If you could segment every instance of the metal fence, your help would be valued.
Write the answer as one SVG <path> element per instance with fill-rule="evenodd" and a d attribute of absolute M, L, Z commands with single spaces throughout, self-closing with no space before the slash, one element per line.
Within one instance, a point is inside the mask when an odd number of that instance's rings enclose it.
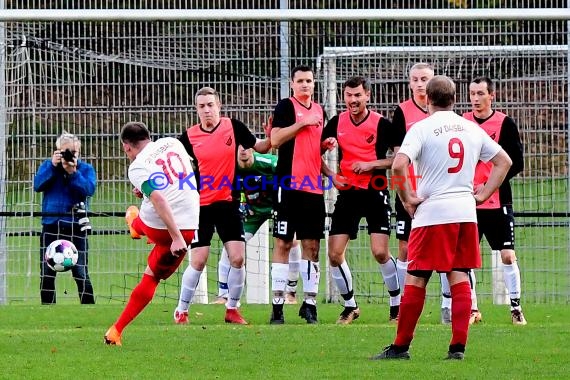
<path fill-rule="evenodd" d="M 338 86 L 351 74 L 370 76 L 373 83 L 373 107 L 390 117 L 396 105 L 408 97 L 407 70 L 417 60 L 432 62 L 438 73 L 449 75 L 459 83 L 459 111 L 468 107 L 466 87 L 472 77 L 487 74 L 499 81 L 496 107 L 512 115 L 519 125 L 526 151 L 525 172 L 514 181 L 518 244 L 517 249 L 522 273 L 523 299 L 528 302 L 568 302 L 570 295 L 570 276 L 568 210 L 568 20 L 542 20 L 456 21 L 434 20 L 413 21 L 367 20 L 365 11 L 361 21 L 177 21 L 6 22 L 1 27 L 3 113 L 0 117 L 2 187 L 1 191 L 0 302 L 38 302 L 39 290 L 39 217 L 41 196 L 32 191 L 33 177 L 41 162 L 52 154 L 56 136 L 65 130 L 82 137 L 82 157 L 95 166 L 99 183 L 91 205 L 94 232 L 90 239 L 90 268 L 97 298 L 123 301 L 145 267 L 147 247 L 127 239 L 122 215 L 127 206 L 138 201 L 131 197 L 126 172 L 127 165 L 118 140 L 119 128 L 129 119 L 146 121 L 155 137 L 179 135 L 188 125 L 198 122 L 192 106 L 194 91 L 207 84 L 220 90 L 224 112 L 243 121 L 260 136 L 262 124 L 280 98 L 288 95 L 288 70 L 301 62 L 315 67 L 319 84 L 315 98 L 326 106 L 330 115 L 343 107 Z M 563 1 L 348 1 L 222 1 L 17 1 L 5 1 L 6 9 L 133 9 L 133 18 L 137 9 L 213 9 L 235 9 L 237 19 L 244 9 L 321 9 L 324 2 L 329 9 L 428 8 L 452 9 L 537 7 L 567 7 Z M 348 260 L 354 268 L 358 293 L 373 302 L 385 302 L 382 280 L 374 266 L 365 236 L 351 244 Z M 75 291 L 63 294 L 73 283 L 65 273 L 57 280 L 60 299 L 75 302 Z M 163 298 L 177 298 L 179 277 L 175 276 L 161 286 Z M 480 274 L 480 296 L 484 297 L 491 292 L 491 273 L 487 264 Z M 208 291 L 214 292 L 216 255 L 212 255 Z M 437 298 L 438 292 L 434 286 L 429 295 Z M 396 240 L 392 238 L 391 249 L 396 253 Z M 327 260 L 324 248 L 320 262 Z"/>

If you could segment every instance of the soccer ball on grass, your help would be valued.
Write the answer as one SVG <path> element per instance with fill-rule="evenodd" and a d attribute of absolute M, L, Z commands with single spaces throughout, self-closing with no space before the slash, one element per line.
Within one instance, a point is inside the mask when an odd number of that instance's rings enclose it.
<path fill-rule="evenodd" d="M 45 255 L 45 259 L 48 266 L 56 272 L 64 272 L 69 270 L 78 262 L 78 252 L 74 244 L 70 241 L 61 239 L 54 241 L 46 248 Z"/>

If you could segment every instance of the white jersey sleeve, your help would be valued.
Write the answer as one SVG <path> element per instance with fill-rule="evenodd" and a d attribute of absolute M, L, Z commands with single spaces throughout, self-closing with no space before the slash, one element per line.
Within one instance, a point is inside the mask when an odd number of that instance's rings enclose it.
<path fill-rule="evenodd" d="M 498 154 L 502 147 L 496 142 L 485 132 L 481 128 L 482 136 L 482 144 L 480 156 L 480 160 L 484 162 L 490 161 L 494 156 Z"/>
<path fill-rule="evenodd" d="M 398 152 L 406 155 L 412 162 L 416 160 L 420 153 L 422 145 L 422 137 L 418 130 L 411 128 L 406 134 L 403 141 L 401 146 Z"/>
<path fill-rule="evenodd" d="M 181 142 L 174 138 L 163 138 L 153 142 L 148 143 L 131 164 L 128 173 L 129 179 L 136 188 L 142 191 L 144 182 L 154 191 L 160 191 L 170 206 L 177 226 L 181 229 L 197 229 L 199 216 L 199 197 L 191 159 Z M 140 211 L 140 216 L 143 222 L 150 227 L 166 230 L 166 226 L 156 212 L 152 203 L 148 197 L 144 196 Z"/>

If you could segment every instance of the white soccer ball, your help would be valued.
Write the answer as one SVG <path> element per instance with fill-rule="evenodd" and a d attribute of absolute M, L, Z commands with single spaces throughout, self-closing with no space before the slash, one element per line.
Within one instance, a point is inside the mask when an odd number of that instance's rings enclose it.
<path fill-rule="evenodd" d="M 78 262 L 78 252 L 74 244 L 70 241 L 61 239 L 54 241 L 46 248 L 45 255 L 45 259 L 48 266 L 55 271 L 60 272 L 64 272 L 69 270 Z"/>

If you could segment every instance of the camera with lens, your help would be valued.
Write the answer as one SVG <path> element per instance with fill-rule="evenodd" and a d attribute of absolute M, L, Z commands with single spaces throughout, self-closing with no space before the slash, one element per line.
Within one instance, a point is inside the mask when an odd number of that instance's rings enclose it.
<path fill-rule="evenodd" d="M 67 162 L 74 162 L 75 156 L 74 152 L 73 152 L 69 149 L 67 149 L 61 152 L 61 154 L 63 159 Z"/>
<path fill-rule="evenodd" d="M 84 202 L 80 202 L 76 204 L 73 207 L 72 211 L 75 216 L 76 214 L 78 218 L 77 223 L 78 223 L 80 227 L 80 231 L 90 231 L 92 228 L 90 221 L 90 220 L 87 216 L 87 214 L 86 207 Z"/>

